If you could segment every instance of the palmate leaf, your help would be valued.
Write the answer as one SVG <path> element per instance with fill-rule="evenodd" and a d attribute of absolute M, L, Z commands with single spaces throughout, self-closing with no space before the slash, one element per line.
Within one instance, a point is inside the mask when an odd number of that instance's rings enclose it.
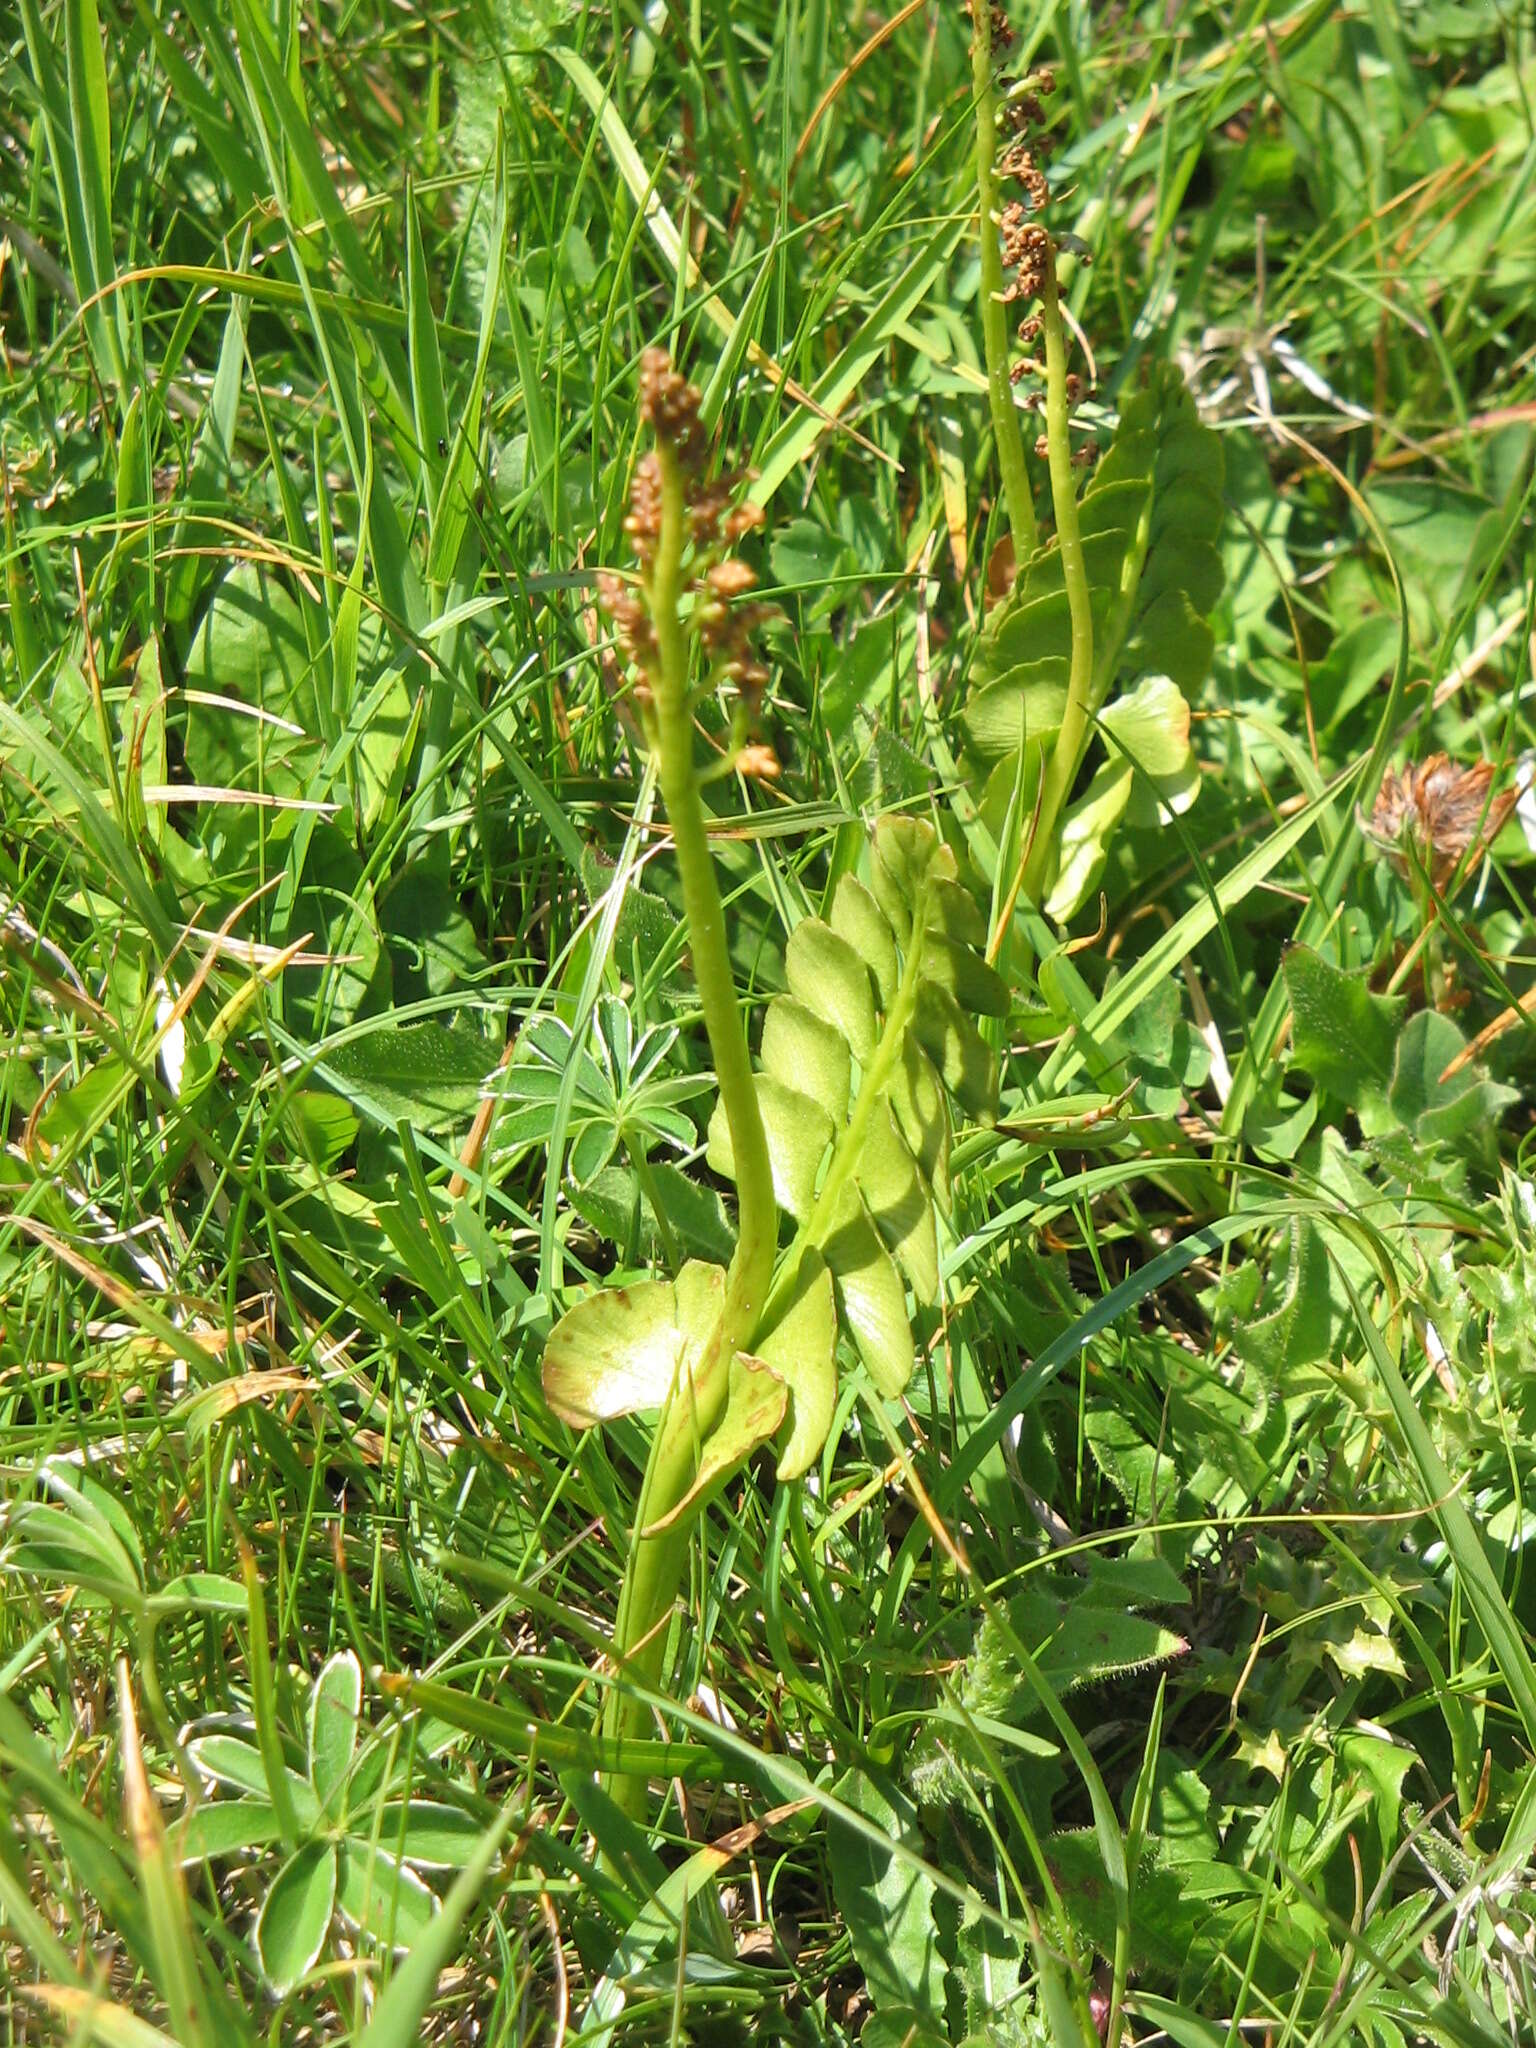
<path fill-rule="evenodd" d="M 976 1117 L 989 1118 L 996 1085 L 995 1059 L 972 1019 L 1007 1012 L 1007 988 L 980 955 L 987 934 L 980 910 L 958 883 L 953 856 L 927 823 L 891 816 L 875 829 L 867 884 L 850 873 L 839 879 L 826 919 L 807 917 L 792 931 L 786 948 L 787 992 L 768 1007 L 761 1042 L 759 1091 L 778 1199 L 799 1227 L 760 1353 L 783 1370 L 802 1347 L 787 1333 L 814 1296 L 826 1300 L 824 1272 L 834 1280 L 845 1325 L 876 1385 L 890 1397 L 904 1389 L 915 1362 L 907 1290 L 922 1304 L 937 1298 L 939 1274 L 935 1210 L 949 1205 L 950 1096 Z M 791 1436 L 779 1469 L 786 1478 L 804 1469 L 824 1438 L 835 1395 L 823 1310 L 815 1309 L 819 1377 L 804 1371 L 793 1385 Z M 710 1126 L 707 1158 L 714 1170 L 734 1179 L 735 1164 L 725 1117 L 718 1105 Z"/>

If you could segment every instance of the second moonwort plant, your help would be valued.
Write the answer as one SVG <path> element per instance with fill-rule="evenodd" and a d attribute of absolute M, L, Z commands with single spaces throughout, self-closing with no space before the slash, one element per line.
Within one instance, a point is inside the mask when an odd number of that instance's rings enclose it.
<path fill-rule="evenodd" d="M 655 1416 L 612 1645 L 620 1679 L 604 1701 L 603 1732 L 616 1743 L 643 1730 L 650 1711 L 642 1695 L 663 1677 L 668 1621 L 680 1586 L 690 1529 L 710 1500 L 757 1447 L 775 1441 L 781 1482 L 804 1475 L 822 1449 L 835 1412 L 840 1332 L 883 1395 L 900 1395 L 916 1359 L 907 1290 L 922 1304 L 938 1295 L 936 1211 L 949 1203 L 950 1098 L 980 1119 L 991 1116 L 996 1062 L 972 1018 L 1006 1010 L 1006 989 L 981 956 L 986 926 L 933 827 L 912 817 L 883 819 L 869 846 L 868 882 L 843 874 L 821 916 L 800 921 L 786 946 L 787 992 L 768 1005 L 755 1072 L 730 961 L 701 788 L 713 772 L 697 760 L 694 714 L 706 695 L 727 687 L 734 696 L 728 767 L 757 764 L 747 738 L 763 673 L 751 652 L 753 574 L 729 549 L 756 519 L 733 501 L 735 479 L 709 475 L 697 393 L 654 348 L 641 361 L 641 408 L 656 443 L 635 468 L 627 528 L 638 561 L 635 579 L 604 578 L 603 595 L 630 663 L 639 728 L 654 756 L 675 849 L 695 980 L 720 1092 L 707 1157 L 737 1188 L 737 1241 L 728 1267 L 692 1259 L 668 1276 L 593 1292 L 562 1317 L 547 1340 L 542 1383 L 553 1411 L 578 1428 L 641 1412 Z M 643 1810 L 645 1782 L 620 1773 L 612 1790 L 629 1812 Z"/>

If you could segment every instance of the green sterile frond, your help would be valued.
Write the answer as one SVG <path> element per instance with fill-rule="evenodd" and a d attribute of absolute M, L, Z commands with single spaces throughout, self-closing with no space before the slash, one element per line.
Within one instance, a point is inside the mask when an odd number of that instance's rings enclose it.
<path fill-rule="evenodd" d="M 1008 990 L 982 956 L 987 931 L 980 910 L 958 881 L 954 857 L 928 823 L 891 816 L 872 835 L 866 880 L 847 873 L 837 882 L 826 918 L 806 917 L 791 933 L 786 951 L 787 992 L 767 1007 L 759 1055 L 759 1087 L 775 1182 L 781 1204 L 798 1225 L 754 1349 L 791 1379 L 791 1422 L 779 1473 L 788 1478 L 805 1469 L 823 1443 L 835 1399 L 834 1324 L 819 1309 L 835 1292 L 842 1323 L 876 1385 L 890 1397 L 903 1390 L 916 1360 L 908 1295 L 924 1306 L 938 1299 L 939 1273 L 936 1211 L 949 1207 L 950 1099 L 978 1120 L 990 1120 L 997 1086 L 996 1058 L 976 1027 L 975 1016 L 1006 1014 Z M 729 1133 L 718 1109 L 710 1125 L 708 1163 L 729 1178 L 735 1173 Z"/>

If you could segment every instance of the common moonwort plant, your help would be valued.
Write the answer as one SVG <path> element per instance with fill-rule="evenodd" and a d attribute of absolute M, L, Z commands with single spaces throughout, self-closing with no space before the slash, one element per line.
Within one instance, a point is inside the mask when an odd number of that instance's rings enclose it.
<path fill-rule="evenodd" d="M 626 528 L 638 562 L 633 582 L 605 576 L 602 593 L 633 671 L 633 701 L 645 743 L 654 753 L 678 865 L 692 966 L 719 1087 L 707 1157 L 737 1188 L 737 1243 L 728 1267 L 691 1259 L 670 1277 L 596 1291 L 563 1316 L 547 1341 L 542 1380 L 553 1411 L 578 1428 L 640 1411 L 656 1415 L 617 1615 L 614 1652 L 621 1679 L 604 1702 L 604 1733 L 618 1741 L 642 1728 L 649 1712 L 640 1691 L 662 1677 L 668 1620 L 681 1581 L 689 1531 L 709 1500 L 757 1447 L 775 1440 L 780 1481 L 804 1475 L 820 1452 L 835 1412 L 840 1331 L 883 1395 L 900 1395 L 915 1365 L 908 1295 L 931 1303 L 939 1286 L 936 1209 L 949 1203 L 950 1098 L 978 1117 L 991 1116 L 996 1062 L 972 1018 L 1007 1010 L 1005 985 L 981 957 L 986 925 L 933 826 L 911 817 L 883 819 L 870 844 L 867 881 L 843 874 L 822 917 L 801 920 L 786 945 L 787 992 L 768 1005 L 755 1072 L 727 948 L 720 893 L 708 842 L 694 717 L 703 697 L 724 687 L 734 694 L 730 766 L 744 749 L 763 672 L 751 650 L 753 573 L 729 551 L 755 518 L 733 500 L 736 479 L 709 475 L 697 393 L 654 348 L 641 359 L 641 408 L 656 443 L 636 467 Z M 644 1782 L 619 1776 L 614 1793 L 633 1812 L 644 1804 Z"/>
<path fill-rule="evenodd" d="M 602 1732 L 615 1743 L 644 1731 L 694 1524 L 709 1501 L 759 1446 L 774 1442 L 778 1480 L 798 1480 L 821 1453 L 837 1407 L 838 1359 L 857 1360 L 881 1395 L 899 1397 L 916 1363 L 914 1320 L 939 1298 L 938 1213 L 948 1208 L 952 1109 L 990 1121 L 998 1085 L 996 1056 L 975 1019 L 1006 1017 L 1010 1001 L 971 882 L 988 880 L 1005 930 L 1020 899 L 1062 923 L 1086 901 L 1123 819 L 1167 817 L 1191 802 L 1198 786 L 1184 690 L 1203 681 L 1212 646 L 1204 618 L 1219 590 L 1220 451 L 1175 374 L 1157 368 L 1121 403 L 1117 436 L 1079 498 L 1076 477 L 1096 452 L 1070 439 L 1081 376 L 1070 368 L 1055 236 L 1039 216 L 1049 203 L 1046 71 L 1009 83 L 996 72 L 1010 35 L 1001 12 L 978 9 L 972 46 L 987 386 L 1015 560 L 1014 585 L 980 632 L 960 713 L 961 771 L 979 792 L 975 829 L 953 846 L 922 818 L 888 815 L 872 831 L 862 874 L 843 873 L 824 906 L 788 934 L 784 992 L 766 1006 L 755 1067 L 728 951 L 701 790 L 719 775 L 772 768 L 749 738 L 765 673 L 752 648 L 762 616 L 751 569 L 732 550 L 760 515 L 737 499 L 738 477 L 712 471 L 696 393 L 659 349 L 641 358 L 641 410 L 655 440 L 634 471 L 626 529 L 637 561 L 633 576 L 604 575 L 599 589 L 629 664 L 633 719 L 655 763 L 675 849 L 692 966 L 719 1087 L 706 1160 L 737 1192 L 737 1242 L 728 1266 L 693 1259 L 642 1284 L 598 1289 L 562 1317 L 548 1339 L 542 1379 L 552 1409 L 577 1428 L 641 1412 L 655 1417 L 619 1605 Z M 1043 536 L 1030 488 L 1021 419 L 1043 409 L 1053 531 Z M 694 713 L 719 692 L 730 700 L 729 745 L 707 769 L 698 760 Z M 630 1812 L 642 1810 L 645 1785 L 620 1773 L 613 1790 Z M 1044 356 L 1013 356 L 1009 308 L 1026 309 L 1018 339 Z M 1014 388 L 1035 376 L 1044 386 L 1020 407 Z M 1082 779 L 1096 738 L 1107 757 Z"/>
<path fill-rule="evenodd" d="M 1220 592 L 1223 570 L 1214 544 L 1222 518 L 1223 467 L 1219 438 L 1202 426 L 1178 372 L 1157 364 L 1121 400 L 1116 438 L 1078 498 L 1074 472 L 1094 462 L 1092 443 L 1072 447 L 1072 414 L 1084 392 L 1081 373 L 1072 369 L 1058 269 L 1064 241 L 1039 218 L 1052 201 L 1046 109 L 1056 81 L 1048 70 L 1009 81 L 998 70 L 1013 37 L 1004 11 L 976 2 L 972 41 L 984 337 L 990 406 L 1015 560 L 1014 584 L 986 621 L 970 670 L 962 764 L 982 787 L 981 816 L 996 845 L 1014 857 L 997 893 L 1009 907 L 1021 897 L 1061 923 L 1083 907 L 1103 870 L 1113 832 L 1123 822 L 1151 823 L 1187 809 L 1199 789 L 1185 693 L 1205 681 L 1214 647 L 1206 619 Z M 1054 535 L 1042 541 L 1030 496 L 1015 386 L 1040 379 L 1025 401 L 1046 420 L 1034 452 L 1047 462 Z M 1026 353 L 1015 358 L 1007 333 L 1009 309 L 1025 311 L 1016 338 Z M 1084 785 L 1081 776 L 1097 736 L 1107 756 Z"/>

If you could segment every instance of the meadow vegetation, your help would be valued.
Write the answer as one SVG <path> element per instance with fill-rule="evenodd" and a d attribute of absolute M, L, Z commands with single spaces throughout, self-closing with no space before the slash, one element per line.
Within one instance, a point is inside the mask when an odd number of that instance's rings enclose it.
<path fill-rule="evenodd" d="M 1066 0 L 991 8 L 474 0 L 427 11 L 372 0 L 19 0 L 0 32 L 0 2039 L 15 2044 L 862 2042 L 865 2047 L 1492 2047 L 1536 2038 L 1536 1399 L 1535 802 L 1536 30 L 1505 0 Z"/>

